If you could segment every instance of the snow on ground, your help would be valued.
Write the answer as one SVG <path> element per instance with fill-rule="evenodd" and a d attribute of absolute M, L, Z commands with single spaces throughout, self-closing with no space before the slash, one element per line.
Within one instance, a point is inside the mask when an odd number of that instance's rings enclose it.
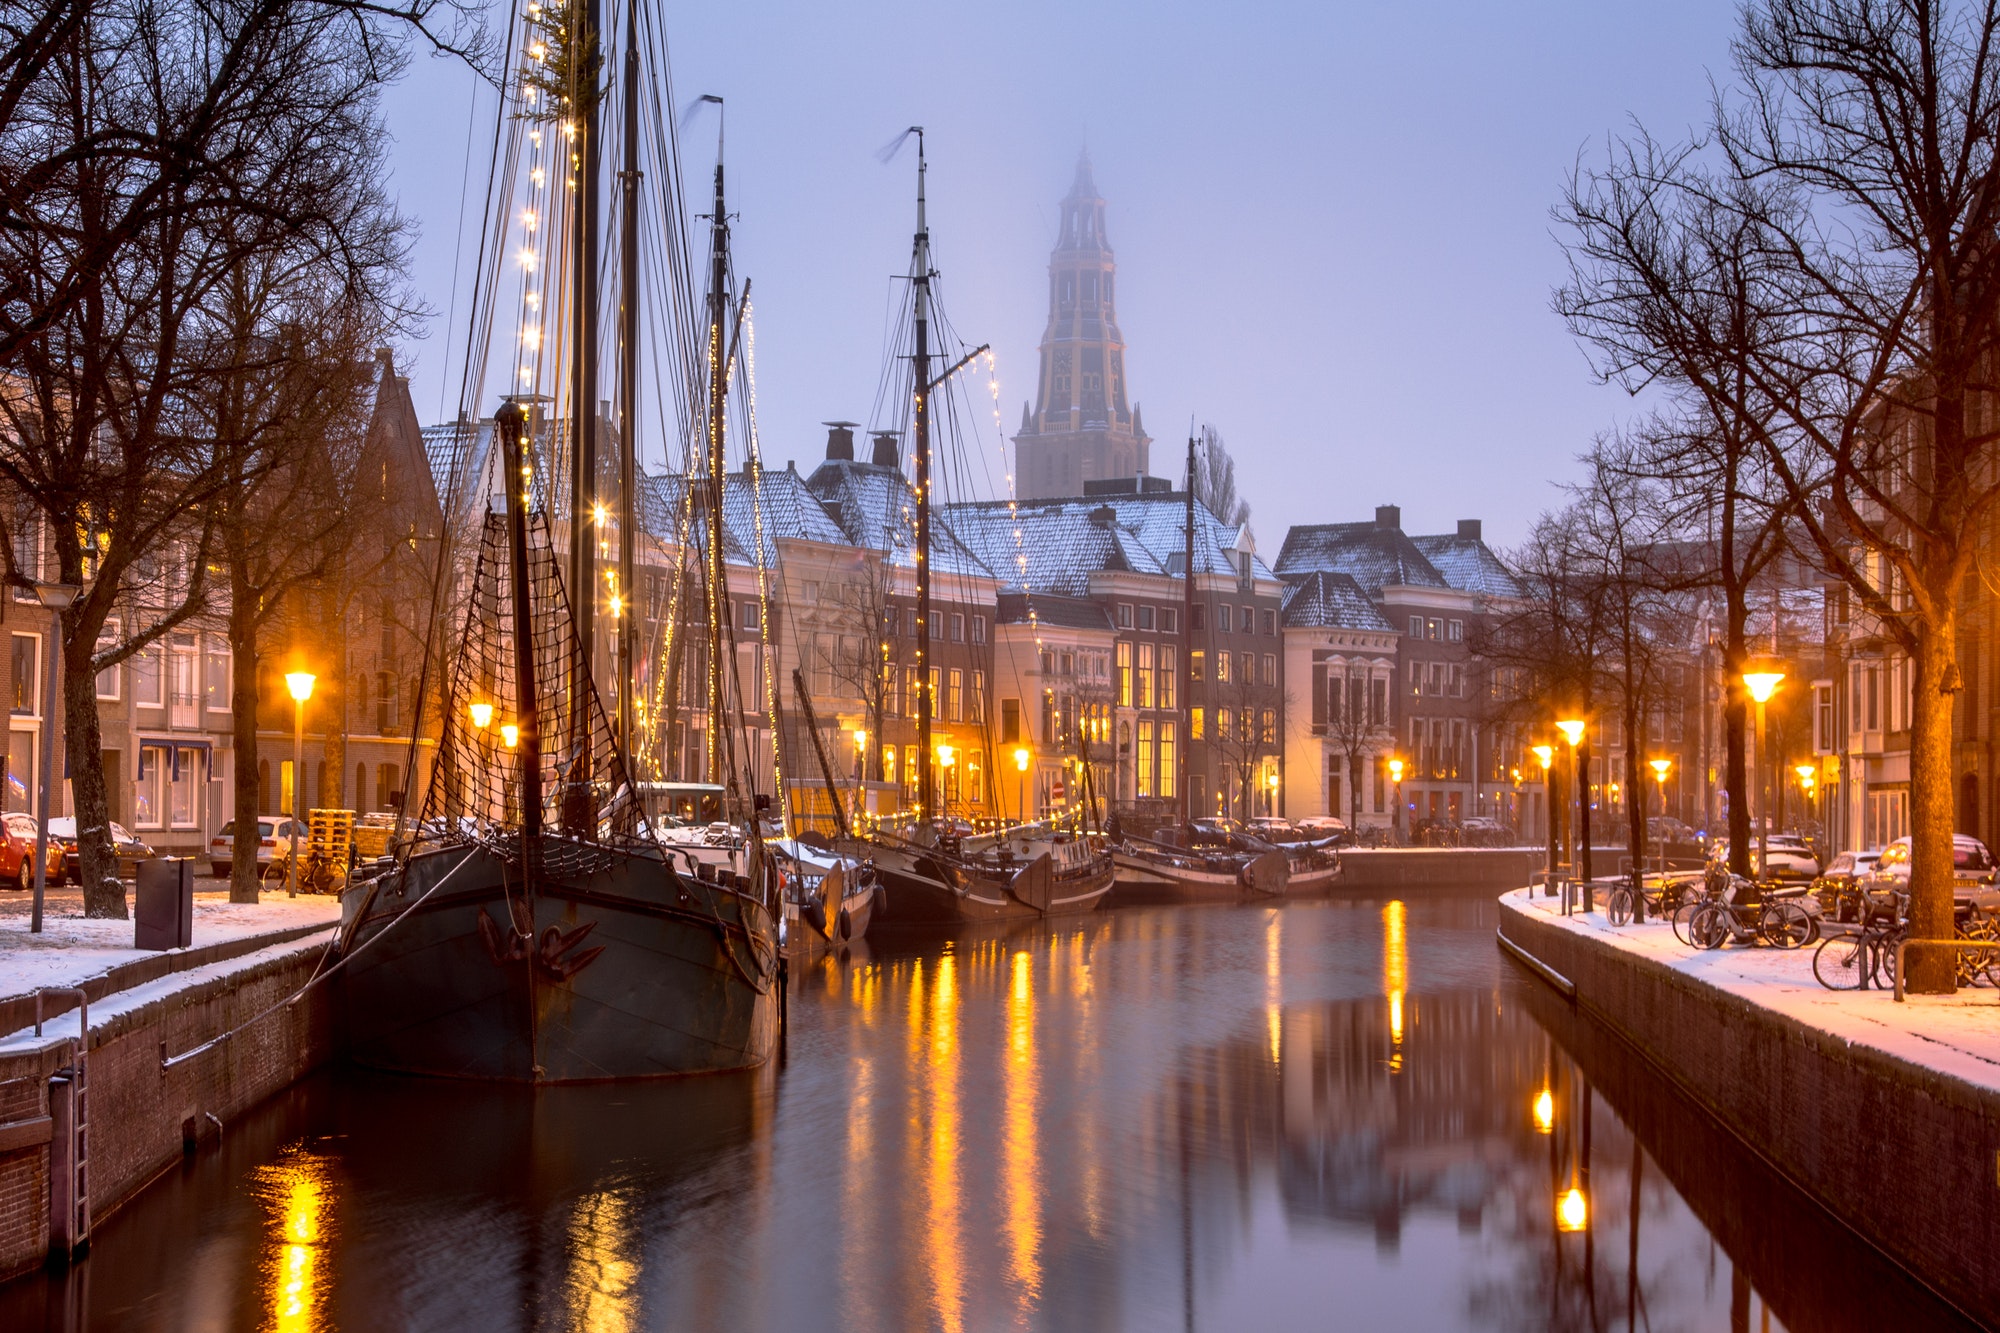
<path fill-rule="evenodd" d="M 1730 945 L 1710 952 L 1681 944 L 1665 920 L 1613 929 L 1600 911 L 1563 918 L 1558 897 L 1532 896 L 1525 888 L 1503 895 L 1502 902 L 1543 917 L 1550 923 L 1673 968 L 1738 998 L 1782 1014 L 1854 1045 L 1875 1050 L 1992 1092 L 2000 1092 L 2000 998 L 1991 986 L 1962 989 L 1952 996 L 1909 996 L 1898 1005 L 1890 990 L 1832 991 L 1821 986 L 1811 971 L 1816 944 L 1790 951 Z"/>
<path fill-rule="evenodd" d="M 28 993 L 45 986 L 73 986 L 116 965 L 155 955 L 156 951 L 133 948 L 134 921 L 83 918 L 80 890 L 50 890 L 45 907 L 43 933 L 30 934 L 30 895 L 17 892 L 0 895 L 0 999 Z M 329 895 L 302 895 L 295 899 L 267 892 L 256 905 L 230 904 L 225 887 L 195 892 L 192 940 L 195 947 L 318 923 L 337 923 L 340 912 L 338 899 Z"/>

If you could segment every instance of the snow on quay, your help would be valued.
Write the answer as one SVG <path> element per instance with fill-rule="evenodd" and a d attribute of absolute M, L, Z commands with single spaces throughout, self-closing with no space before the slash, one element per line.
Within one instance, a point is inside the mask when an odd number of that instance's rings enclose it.
<path fill-rule="evenodd" d="M 1538 920 L 1669 968 L 1741 1000 L 1785 1016 L 1849 1044 L 1873 1050 L 1992 1093 L 2000 1093 L 2000 994 L 1990 987 L 1967 987 L 1950 996 L 1909 996 L 1897 1004 L 1890 990 L 1834 991 L 1821 987 L 1811 970 L 1816 943 L 1794 950 L 1729 945 L 1717 950 L 1697 950 L 1680 942 L 1664 919 L 1613 928 L 1602 915 L 1602 885 L 1596 911 L 1563 917 L 1559 897 L 1534 896 L 1527 888 L 1501 895 L 1501 903 Z"/>

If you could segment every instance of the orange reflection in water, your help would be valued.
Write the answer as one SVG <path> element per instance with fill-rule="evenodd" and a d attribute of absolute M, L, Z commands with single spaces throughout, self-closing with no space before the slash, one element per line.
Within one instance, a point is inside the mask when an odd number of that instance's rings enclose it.
<path fill-rule="evenodd" d="M 1400 900 L 1392 900 L 1382 907 L 1383 937 L 1383 988 L 1388 999 L 1390 1030 L 1393 1047 L 1401 1048 L 1404 1036 L 1404 997 L 1407 986 L 1408 966 L 1405 904 Z M 1391 1057 L 1391 1069 L 1399 1071 L 1401 1066 L 1401 1053 L 1398 1049 Z"/>
<path fill-rule="evenodd" d="M 1266 926 L 1266 1010 L 1270 1059 L 1275 1064 L 1279 1062 L 1281 1051 L 1282 1027 L 1282 945 L 1283 915 L 1277 908 L 1269 910 L 1269 919 Z"/>
<path fill-rule="evenodd" d="M 259 1190 L 272 1214 L 272 1248 L 264 1263 L 269 1286 L 270 1326 L 281 1333 L 298 1333 L 323 1327 L 325 1320 L 326 1274 L 322 1251 L 329 1238 L 328 1212 L 331 1183 L 325 1160 L 296 1149 L 257 1171 Z"/>
<path fill-rule="evenodd" d="M 948 1331 L 964 1328 L 964 1271 L 960 1185 L 959 1031 L 960 1009 L 956 956 L 947 950 L 935 963 L 935 977 L 926 998 L 920 962 L 913 970 L 910 1006 L 910 1050 L 923 1063 L 914 1082 L 929 1093 L 929 1116 L 911 1116 L 911 1126 L 924 1167 L 925 1204 L 920 1242 L 937 1326 Z"/>
<path fill-rule="evenodd" d="M 1006 1010 L 1008 1048 L 1004 1124 L 1004 1188 L 1010 1276 L 1019 1289 L 1024 1316 L 1040 1299 L 1041 1188 L 1037 1136 L 1039 1081 L 1035 1059 L 1034 998 L 1031 954 L 1024 950 L 1013 952 Z"/>
<path fill-rule="evenodd" d="M 578 1199 L 568 1226 L 569 1265 L 564 1287 L 570 1327 L 591 1329 L 594 1333 L 624 1333 L 633 1327 L 637 1297 L 638 1267 L 625 1252 L 635 1235 L 631 1207 L 621 1195 L 600 1190 Z"/>

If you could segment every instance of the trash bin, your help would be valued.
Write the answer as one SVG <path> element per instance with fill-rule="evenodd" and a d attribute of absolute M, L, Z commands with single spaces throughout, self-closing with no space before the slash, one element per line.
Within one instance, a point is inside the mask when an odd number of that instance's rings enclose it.
<path fill-rule="evenodd" d="M 191 858 L 154 858 L 138 862 L 136 867 L 135 924 L 135 948 L 153 950 L 190 947 L 192 940 L 192 922 L 194 863 Z"/>

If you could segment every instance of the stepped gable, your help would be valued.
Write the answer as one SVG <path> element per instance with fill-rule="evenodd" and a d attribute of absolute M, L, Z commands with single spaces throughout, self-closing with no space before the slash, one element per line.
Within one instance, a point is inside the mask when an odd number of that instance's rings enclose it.
<path fill-rule="evenodd" d="M 1340 628 L 1394 633 L 1396 629 L 1381 613 L 1353 577 L 1344 573 L 1315 570 L 1302 574 L 1287 576 L 1282 605 L 1283 624 L 1288 628 Z"/>

